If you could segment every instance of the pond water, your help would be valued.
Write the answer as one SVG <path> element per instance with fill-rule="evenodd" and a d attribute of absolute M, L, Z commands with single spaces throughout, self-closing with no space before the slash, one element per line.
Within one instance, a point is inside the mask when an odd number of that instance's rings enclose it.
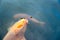
<path fill-rule="evenodd" d="M 0 0 L 0 40 L 2 40 L 5 35 L 7 32 L 9 27 L 14 23 L 16 22 L 14 21 L 18 21 L 12 17 L 14 16 L 14 15 L 18 13 L 22 13 L 23 14 L 24 13 L 30 15 L 40 21 L 45 22 L 45 25 L 41 26 L 41 25 L 31 21 L 29 21 L 29 23 L 27 27 L 27 29 L 25 33 L 25 36 L 27 40 L 60 40 L 60 4 L 59 0 Z"/>

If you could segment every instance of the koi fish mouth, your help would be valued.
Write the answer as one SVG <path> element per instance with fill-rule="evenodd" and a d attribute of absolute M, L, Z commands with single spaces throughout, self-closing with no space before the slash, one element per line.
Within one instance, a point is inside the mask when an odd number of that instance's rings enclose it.
<path fill-rule="evenodd" d="M 23 26 L 28 24 L 28 20 L 26 19 L 21 19 L 20 23 L 18 24 L 21 24 L 16 27 L 19 28 Z"/>

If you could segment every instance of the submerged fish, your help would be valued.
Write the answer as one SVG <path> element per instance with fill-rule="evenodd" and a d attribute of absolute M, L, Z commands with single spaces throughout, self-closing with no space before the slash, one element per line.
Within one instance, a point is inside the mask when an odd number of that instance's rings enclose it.
<path fill-rule="evenodd" d="M 4 38 L 2 39 L 5 40 L 26 40 L 24 36 L 25 30 L 26 32 L 26 27 L 28 23 L 28 20 L 26 19 L 22 19 L 20 20 L 10 27 L 9 31 L 8 32 Z"/>
<path fill-rule="evenodd" d="M 35 18 L 34 18 L 31 16 L 27 14 L 21 13 L 17 13 L 19 14 L 16 14 L 13 16 L 15 19 L 20 18 L 25 18 L 32 21 L 41 25 L 44 25 L 46 23 L 41 21 L 40 21 Z"/>

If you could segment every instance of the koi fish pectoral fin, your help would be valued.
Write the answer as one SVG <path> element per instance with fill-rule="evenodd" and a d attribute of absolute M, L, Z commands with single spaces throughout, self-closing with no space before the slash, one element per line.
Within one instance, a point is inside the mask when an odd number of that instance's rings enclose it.
<path fill-rule="evenodd" d="M 42 26 L 45 26 L 46 23 L 44 22 L 40 22 L 41 27 Z"/>
<path fill-rule="evenodd" d="M 38 22 L 43 25 L 46 23 L 44 22 Z"/>
<path fill-rule="evenodd" d="M 41 25 L 45 25 L 45 22 L 37 20 L 38 19 L 33 18 L 29 19 L 33 22 L 34 22 Z"/>

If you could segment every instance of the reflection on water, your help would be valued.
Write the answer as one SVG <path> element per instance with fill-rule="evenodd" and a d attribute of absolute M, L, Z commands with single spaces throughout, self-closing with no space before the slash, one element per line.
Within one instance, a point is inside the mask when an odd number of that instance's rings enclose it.
<path fill-rule="evenodd" d="M 38 24 L 35 23 L 31 21 L 29 23 L 26 31 L 25 36 L 27 40 L 60 40 L 60 10 L 59 12 L 60 8 L 58 0 L 0 0 L 0 39 L 2 40 L 2 39 L 7 32 L 7 30 L 12 24 L 11 25 L 12 21 L 14 23 L 16 21 L 13 17 L 14 14 L 20 13 L 24 13 L 28 14 L 32 16 L 40 21 L 42 21 L 46 22 L 45 26 L 43 26 L 43 27 Z"/>

